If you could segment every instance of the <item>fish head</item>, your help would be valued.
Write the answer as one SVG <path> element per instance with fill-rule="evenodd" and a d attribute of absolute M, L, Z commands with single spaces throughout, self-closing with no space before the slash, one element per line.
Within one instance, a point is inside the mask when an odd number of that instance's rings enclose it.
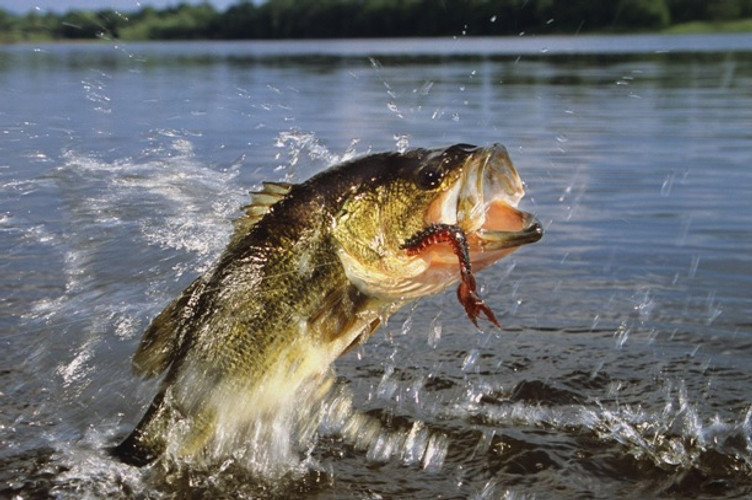
<path fill-rule="evenodd" d="M 442 290 L 460 279 L 460 267 L 455 250 L 451 245 L 441 243 L 428 246 L 418 253 L 405 251 L 405 242 L 422 230 L 438 223 L 459 227 L 465 235 L 470 260 L 474 271 L 488 266 L 524 245 L 539 240 L 543 230 L 534 216 L 516 208 L 524 194 L 523 184 L 503 146 L 496 144 L 486 147 L 457 144 L 447 148 L 428 150 L 420 149 L 408 151 L 396 157 L 383 157 L 379 169 L 371 165 L 368 180 L 344 203 L 334 234 L 340 245 L 339 255 L 349 279 L 363 292 L 390 301 L 407 301 Z"/>
<path fill-rule="evenodd" d="M 524 245 L 538 241 L 543 235 L 542 224 L 531 214 L 517 208 L 525 193 L 523 184 L 504 146 L 494 144 L 488 147 L 465 146 L 468 153 L 462 166 L 460 175 L 448 188 L 441 191 L 429 204 L 425 218 L 426 225 L 440 223 L 460 226 L 466 235 L 473 271 L 485 268 Z M 429 255 L 436 265 L 448 259 L 440 247 L 437 252 L 444 257 Z M 451 264 L 457 260 L 450 257 Z"/>

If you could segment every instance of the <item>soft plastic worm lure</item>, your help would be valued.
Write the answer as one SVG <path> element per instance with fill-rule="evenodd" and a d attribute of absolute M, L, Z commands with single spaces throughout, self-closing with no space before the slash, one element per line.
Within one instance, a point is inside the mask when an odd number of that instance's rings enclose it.
<path fill-rule="evenodd" d="M 494 314 L 477 293 L 476 282 L 472 272 L 468 245 L 465 233 L 459 226 L 437 223 L 428 226 L 405 241 L 401 247 L 407 251 L 408 255 L 418 255 L 430 246 L 441 243 L 449 243 L 459 260 L 461 280 L 457 290 L 458 299 L 465 309 L 468 316 L 475 326 L 478 326 L 477 319 L 482 312 L 490 322 L 500 328 L 502 328 Z"/>

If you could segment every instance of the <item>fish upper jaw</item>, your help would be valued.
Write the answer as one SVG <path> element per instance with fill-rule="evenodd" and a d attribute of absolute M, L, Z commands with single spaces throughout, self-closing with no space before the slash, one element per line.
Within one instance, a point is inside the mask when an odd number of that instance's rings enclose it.
<path fill-rule="evenodd" d="M 468 240 L 472 253 L 485 252 L 500 253 L 494 260 L 502 257 L 520 246 L 537 241 L 542 237 L 542 226 L 532 214 L 516 209 L 524 193 L 523 184 L 512 163 L 505 148 L 497 143 L 485 148 L 478 148 L 470 154 L 462 168 L 462 173 L 458 180 L 447 190 L 439 195 L 430 205 L 426 214 L 426 224 L 440 223 L 458 225 L 468 236 Z"/>

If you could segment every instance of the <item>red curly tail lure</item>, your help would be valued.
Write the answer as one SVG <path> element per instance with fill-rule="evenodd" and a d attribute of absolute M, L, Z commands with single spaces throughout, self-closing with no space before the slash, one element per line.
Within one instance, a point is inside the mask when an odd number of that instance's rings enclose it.
<path fill-rule="evenodd" d="M 475 326 L 478 327 L 477 319 L 482 312 L 487 319 L 499 328 L 502 328 L 494 314 L 477 293 L 476 282 L 471 270 L 468 245 L 465 233 L 459 226 L 437 223 L 428 226 L 405 241 L 401 248 L 406 250 L 409 255 L 418 255 L 431 245 L 442 243 L 449 243 L 459 260 L 461 276 L 461 281 L 457 290 L 457 295 L 460 302 L 464 307 L 468 316 Z"/>

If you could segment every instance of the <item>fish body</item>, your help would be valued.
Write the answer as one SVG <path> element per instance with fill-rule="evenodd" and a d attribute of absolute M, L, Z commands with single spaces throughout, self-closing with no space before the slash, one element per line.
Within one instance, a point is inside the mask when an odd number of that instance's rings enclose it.
<path fill-rule="evenodd" d="M 125 462 L 141 466 L 163 456 L 187 460 L 203 453 L 228 453 L 242 432 L 262 417 L 295 405 L 305 391 L 319 391 L 333 361 L 351 346 L 367 339 L 385 318 L 411 300 L 440 291 L 459 281 L 465 285 L 471 264 L 476 270 L 487 266 L 526 243 L 537 241 L 543 233 L 535 218 L 515 208 L 523 193 L 521 182 L 503 146 L 495 145 L 485 148 L 459 144 L 445 148 L 370 155 L 331 168 L 300 184 L 266 183 L 235 222 L 235 233 L 211 272 L 199 278 L 157 316 L 145 332 L 132 362 L 136 373 L 146 376 L 165 374 L 156 397 L 137 427 L 113 452 Z M 449 240 L 436 237 L 435 227 L 451 227 L 462 236 L 465 263 Z M 459 295 L 473 321 L 471 302 L 480 298 Z"/>

